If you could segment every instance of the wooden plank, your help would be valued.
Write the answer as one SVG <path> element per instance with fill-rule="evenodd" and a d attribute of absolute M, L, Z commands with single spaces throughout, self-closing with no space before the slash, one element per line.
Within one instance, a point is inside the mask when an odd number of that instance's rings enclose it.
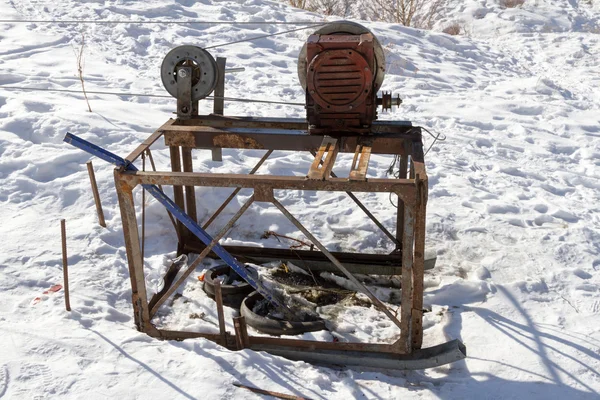
<path fill-rule="evenodd" d="M 366 180 L 366 177 L 371 154 L 371 147 L 364 145 L 357 145 L 357 147 L 349 177 L 352 180 Z"/>
<path fill-rule="evenodd" d="M 309 179 L 324 180 L 330 179 L 329 178 L 338 153 L 337 139 L 328 137 L 324 137 L 318 151 L 307 175 Z"/>

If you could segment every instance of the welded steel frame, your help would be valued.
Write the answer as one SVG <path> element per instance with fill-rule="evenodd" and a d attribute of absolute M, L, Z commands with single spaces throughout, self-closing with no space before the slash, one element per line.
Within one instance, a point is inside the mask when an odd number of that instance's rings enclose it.
<path fill-rule="evenodd" d="M 436 347 L 422 350 L 423 286 L 425 229 L 427 194 L 427 180 L 420 129 L 413 127 L 408 123 L 374 123 L 372 135 L 337 138 L 336 146 L 340 152 L 354 152 L 361 144 L 370 146 L 372 154 L 390 154 L 399 156 L 401 169 L 398 179 L 367 178 L 360 180 L 327 176 L 322 179 L 311 179 L 307 177 L 237 174 L 193 173 L 191 149 L 221 149 L 225 148 L 304 151 L 315 152 L 325 137 L 306 134 L 306 121 L 225 117 L 198 117 L 187 120 L 169 120 L 124 160 L 132 163 L 163 135 L 172 157 L 172 172 L 150 172 L 116 169 L 114 175 L 121 212 L 133 295 L 134 318 L 139 330 L 157 338 L 181 340 L 200 336 L 232 349 L 245 348 L 263 350 L 293 358 L 295 353 L 303 349 L 318 352 L 359 352 L 388 355 L 393 361 L 418 359 L 420 352 L 430 354 L 441 351 L 449 346 L 463 346 L 453 341 Z M 133 194 L 135 186 L 144 185 L 173 185 L 175 203 L 195 219 L 195 196 L 193 188 L 197 186 L 214 187 L 249 188 L 254 190 L 253 200 L 278 204 L 273 195 L 273 189 L 391 193 L 398 197 L 398 225 L 395 236 L 401 245 L 390 255 L 400 262 L 402 290 L 400 320 L 401 336 L 394 344 L 326 342 L 267 337 L 248 336 L 244 321 L 236 321 L 236 334 L 225 333 L 213 334 L 157 329 L 152 323 L 152 313 L 147 294 Z M 179 252 L 203 250 L 191 241 L 189 233 L 181 226 Z M 328 258 L 337 260 L 339 253 L 330 254 Z"/>

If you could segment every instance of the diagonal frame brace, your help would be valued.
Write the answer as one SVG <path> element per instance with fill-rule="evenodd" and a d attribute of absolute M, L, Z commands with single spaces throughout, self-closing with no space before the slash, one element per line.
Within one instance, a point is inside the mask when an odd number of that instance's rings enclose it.
<path fill-rule="evenodd" d="M 377 308 L 385 314 L 398 328 L 402 329 L 401 323 L 383 303 L 363 284 L 338 261 L 324 246 L 277 200 L 273 198 L 272 203 L 322 252 L 349 280 L 359 288 L 361 292 L 367 296 Z"/>
<path fill-rule="evenodd" d="M 375 224 L 379 228 L 397 247 L 401 247 L 401 242 L 391 233 L 389 231 L 370 211 L 352 192 L 348 191 L 345 192 L 355 203 Z M 337 178 L 337 175 L 331 170 L 330 174 L 333 178 Z M 310 150 L 311 154 L 316 158 L 316 153 L 314 150 Z M 321 165 L 323 162 L 321 159 Z"/>
<path fill-rule="evenodd" d="M 241 208 L 205 248 L 198 256 L 194 262 L 189 266 L 179 278 L 152 306 L 150 313 L 151 317 L 155 315 L 161 305 L 176 291 L 179 286 L 181 286 L 188 277 L 213 249 L 215 245 L 217 245 L 219 240 L 231 229 L 234 224 L 254 202 L 254 196 L 251 196 L 249 199 Z"/>
<path fill-rule="evenodd" d="M 204 230 L 178 206 L 155 185 L 149 184 L 142 184 L 142 186 L 178 220 L 196 236 L 207 246 L 212 246 L 212 251 L 228 265 L 242 278 L 274 306 L 282 311 L 286 316 L 290 317 L 294 315 L 292 311 L 284 304 L 276 299 L 271 292 L 264 287 L 259 281 L 252 276 L 242 263 L 236 259 L 218 243 L 213 243 L 214 239 Z M 115 171 L 116 179 L 121 171 L 139 171 L 134 165 L 113 153 L 76 136 L 68 132 L 65 136 L 64 141 L 78 148 L 117 166 L 120 170 Z M 134 188 L 129 188 L 128 193 Z"/>

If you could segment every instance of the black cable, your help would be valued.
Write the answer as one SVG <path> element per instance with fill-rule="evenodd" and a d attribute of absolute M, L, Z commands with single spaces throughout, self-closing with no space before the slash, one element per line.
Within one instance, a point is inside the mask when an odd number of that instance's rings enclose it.
<path fill-rule="evenodd" d="M 247 99 L 231 97 L 207 96 L 206 99 L 222 99 L 226 101 L 259 103 L 295 106 L 300 106 L 304 107 L 305 103 L 296 103 L 279 101 L 275 101 L 252 99 Z M 36 91 L 58 92 L 79 94 L 84 95 L 81 90 L 62 89 L 42 88 L 33 88 L 9 86 L 0 85 L 0 89 L 13 90 Z M 86 91 L 87 94 L 109 95 L 145 97 L 164 98 L 173 98 L 169 95 L 148 94 L 142 93 L 126 93 L 118 92 L 96 91 Z"/>
<path fill-rule="evenodd" d="M 326 23 L 322 23 L 317 25 L 312 25 L 301 28 L 279 32 L 272 34 L 268 34 L 240 40 L 235 41 L 216 45 L 206 47 L 202 48 L 206 50 L 211 49 L 225 46 L 244 42 L 256 40 L 270 37 L 303 30 L 310 29 L 320 26 L 326 25 Z"/>
<path fill-rule="evenodd" d="M 34 23 L 57 24 L 103 24 L 107 25 L 116 24 L 199 24 L 222 25 L 314 25 L 316 26 L 324 24 L 322 22 L 308 21 L 289 22 L 281 21 L 262 21 L 258 22 L 246 21 L 213 21 L 191 20 L 106 20 L 0 20 L 0 23 Z"/>

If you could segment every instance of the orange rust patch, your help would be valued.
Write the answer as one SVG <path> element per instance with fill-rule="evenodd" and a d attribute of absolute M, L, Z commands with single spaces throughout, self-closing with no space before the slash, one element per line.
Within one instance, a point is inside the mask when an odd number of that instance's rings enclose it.
<path fill-rule="evenodd" d="M 249 137 L 244 137 L 240 135 L 234 134 L 219 134 L 213 138 L 213 143 L 216 147 L 227 148 L 235 148 L 256 149 L 260 149 L 264 148 L 261 144 L 254 139 Z"/>

